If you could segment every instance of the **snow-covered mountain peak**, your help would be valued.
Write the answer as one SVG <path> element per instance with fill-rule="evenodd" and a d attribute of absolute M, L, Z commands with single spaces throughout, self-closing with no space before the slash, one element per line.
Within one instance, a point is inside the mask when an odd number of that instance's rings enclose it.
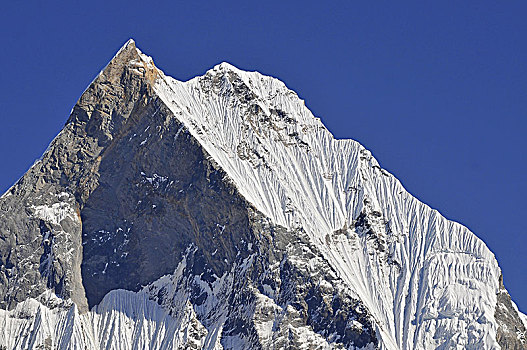
<path fill-rule="evenodd" d="M 236 67 L 228 62 L 224 61 L 214 66 L 213 70 L 216 71 L 226 71 L 241 72 L 241 70 Z"/>
<path fill-rule="evenodd" d="M 389 348 L 427 347 L 431 341 L 438 345 L 450 339 L 456 334 L 464 339 L 463 344 L 482 344 L 482 338 L 465 330 L 473 327 L 483 334 L 496 334 L 494 315 L 500 270 L 492 252 L 466 227 L 448 220 L 409 194 L 397 179 L 381 168 L 368 150 L 353 140 L 336 140 L 317 118 L 307 109 L 303 101 L 280 80 L 254 72 L 245 72 L 226 64 L 220 64 L 203 76 L 183 83 L 170 78 L 157 80 L 155 89 L 161 98 L 227 174 L 246 199 L 277 224 L 292 229 L 304 230 L 347 284 L 365 304 L 379 322 L 379 333 Z M 453 266 L 462 274 L 451 273 Z M 439 331 L 433 341 L 430 334 Z"/>
<path fill-rule="evenodd" d="M 371 153 L 354 140 L 337 140 L 281 80 L 255 72 L 246 72 L 226 63 L 218 64 L 203 75 L 184 82 L 164 74 L 130 39 L 82 95 L 65 127 L 42 157 L 0 202 L 0 307 L 0 322 L 4 327 L 0 340 L 11 348 L 49 346 L 60 348 L 165 349 L 187 348 L 224 349 L 251 348 L 390 349 L 477 349 L 522 348 L 525 344 L 524 316 L 517 311 L 502 283 L 500 268 L 488 247 L 463 225 L 450 221 L 409 194 L 396 178 L 381 168 Z M 56 296 L 75 303 L 57 305 Z"/>

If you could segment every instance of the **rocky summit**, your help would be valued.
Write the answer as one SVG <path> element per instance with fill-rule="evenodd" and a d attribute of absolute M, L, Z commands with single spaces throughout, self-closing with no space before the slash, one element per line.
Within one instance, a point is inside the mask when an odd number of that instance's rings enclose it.
<path fill-rule="evenodd" d="M 185 83 L 167 76 L 129 40 L 80 97 L 64 127 L 41 158 L 0 200 L 0 349 L 444 349 L 527 349 L 526 316 L 519 312 L 505 288 L 496 259 L 486 245 L 464 226 L 448 220 L 409 194 L 395 177 L 380 167 L 369 151 L 354 140 L 337 140 L 307 108 L 302 100 L 279 80 L 224 63 Z"/>

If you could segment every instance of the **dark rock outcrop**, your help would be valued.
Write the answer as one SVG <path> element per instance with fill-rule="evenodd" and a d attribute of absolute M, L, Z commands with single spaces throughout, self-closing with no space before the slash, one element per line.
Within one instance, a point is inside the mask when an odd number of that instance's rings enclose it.
<path fill-rule="evenodd" d="M 495 315 L 498 325 L 498 329 L 496 338 L 502 349 L 507 350 L 523 350 L 527 349 L 527 331 L 523 323 L 518 316 L 518 312 L 515 306 L 513 306 L 510 296 L 503 284 L 503 276 L 500 276 L 499 285 L 500 283 L 500 289 L 497 295 L 497 302 Z"/>

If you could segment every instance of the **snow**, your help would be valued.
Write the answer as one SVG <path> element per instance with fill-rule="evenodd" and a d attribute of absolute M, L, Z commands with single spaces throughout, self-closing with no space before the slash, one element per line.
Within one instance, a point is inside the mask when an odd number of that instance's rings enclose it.
<path fill-rule="evenodd" d="M 184 129 L 184 125 L 182 125 L 178 130 L 175 135 L 174 138 L 174 142 L 175 142 L 180 134 Z"/>
<path fill-rule="evenodd" d="M 69 218 L 74 221 L 76 219 L 76 215 L 74 209 L 66 202 L 57 202 L 50 206 L 42 205 L 32 207 L 34 210 L 36 216 L 45 221 L 54 223 L 56 225 L 60 225 L 63 219 Z"/>
<path fill-rule="evenodd" d="M 52 308 L 47 307 L 35 299 L 28 299 L 10 312 L 0 309 L 0 324 L 2 328 L 0 335 L 0 343 L 9 349 L 36 348 L 40 345 L 49 344 L 52 349 L 145 349 L 171 349 L 188 348 L 191 343 L 199 347 L 203 345 L 204 339 L 193 339 L 191 335 L 193 326 L 203 335 L 208 331 L 196 320 L 196 315 L 191 306 L 186 305 L 178 319 L 171 316 L 144 292 L 135 293 L 123 290 L 114 290 L 107 294 L 100 304 L 93 310 L 85 314 L 79 314 L 76 306 Z"/>
<path fill-rule="evenodd" d="M 464 226 L 447 220 L 437 212 L 410 195 L 396 178 L 381 168 L 370 152 L 354 140 L 336 140 L 317 118 L 312 115 L 298 95 L 277 79 L 254 72 L 244 72 L 227 63 L 216 66 L 204 75 L 185 82 L 178 81 L 161 73 L 155 87 L 157 94 L 226 173 L 244 197 L 275 223 L 291 229 L 302 227 L 340 276 L 365 304 L 377 321 L 384 349 L 411 348 L 434 348 L 454 338 L 459 346 L 466 348 L 497 348 L 494 314 L 500 270 L 492 252 Z M 385 241 L 386 251 L 376 250 L 365 235 L 361 236 L 352 229 L 362 212 L 368 217 L 381 242 Z M 232 92 L 237 88 L 254 94 L 248 103 Z M 348 232 L 340 237 L 336 232 Z"/>

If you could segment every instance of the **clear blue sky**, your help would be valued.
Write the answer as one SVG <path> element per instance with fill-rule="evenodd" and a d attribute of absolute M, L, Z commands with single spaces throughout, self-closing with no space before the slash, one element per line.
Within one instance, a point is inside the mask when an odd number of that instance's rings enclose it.
<path fill-rule="evenodd" d="M 132 1 L 92 1 L 79 2 L 3 2 L 0 17 L 1 52 L 0 57 L 0 191 L 4 191 L 20 177 L 42 153 L 64 124 L 73 105 L 94 77 L 127 39 L 133 37 L 144 52 L 154 57 L 157 66 L 178 79 L 186 79 L 202 73 L 220 61 L 227 61 L 243 69 L 254 70 L 278 77 L 305 99 L 308 106 L 338 138 L 354 138 L 371 150 L 382 166 L 397 176 L 411 193 L 449 218 L 465 224 L 487 243 L 496 256 L 503 270 L 506 286 L 521 309 L 527 312 L 527 180 L 527 38 L 527 1 L 409 1 L 404 3 L 392 1 L 332 2 L 330 6 L 318 1 L 224 1 L 220 2 L 166 1 L 166 5 Z"/>

